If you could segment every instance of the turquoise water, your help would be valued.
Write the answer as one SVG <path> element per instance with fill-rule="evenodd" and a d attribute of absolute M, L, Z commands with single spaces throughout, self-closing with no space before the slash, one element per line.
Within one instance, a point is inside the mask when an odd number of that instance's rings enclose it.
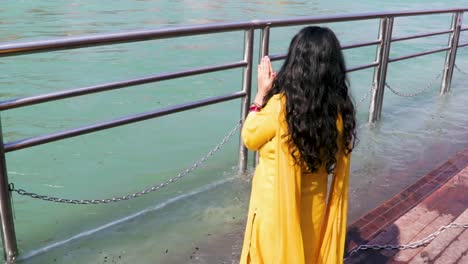
<path fill-rule="evenodd" d="M 159 191 L 131 201 L 105 205 L 80 206 L 48 203 L 14 195 L 15 223 L 23 263 L 181 263 L 181 259 L 188 260 L 196 245 L 232 231 L 246 215 L 250 178 L 236 174 L 238 138 L 237 134 L 225 147 L 201 168 L 186 178 Z M 126 195 L 171 178 L 200 158 L 222 139 L 238 120 L 240 104 L 234 101 L 96 133 L 14 152 L 7 155 L 9 178 L 17 188 L 65 198 L 92 199 Z M 5 1 L 0 8 L 0 42 L 46 39 L 55 37 L 216 22 L 377 11 L 440 8 L 464 5 L 462 1 L 253 1 L 106 1 Z M 353 157 L 350 199 L 350 220 L 355 219 L 414 181 L 458 151 L 468 147 L 468 118 L 465 103 L 468 99 L 467 75 L 455 71 L 451 94 L 442 97 L 438 96 L 439 79 L 429 92 L 413 98 L 398 97 L 386 90 L 382 121 L 372 128 L 367 125 L 368 99 L 359 108 L 359 143 Z M 5 58 L 0 60 L 0 100 L 33 95 L 176 70 L 241 60 L 243 47 L 243 33 L 236 32 L 203 36 L 189 37 Z M 6 142 L 66 129 L 208 97 L 238 91 L 241 87 L 241 70 L 231 70 L 80 97 L 3 112 L 2 123 Z M 445 54 L 441 53 L 389 65 L 388 82 L 391 86 L 409 93 L 422 89 L 442 70 Z M 450 16 L 438 15 L 413 18 L 400 18 L 395 21 L 395 36 L 445 29 L 450 25 Z M 362 22 L 328 24 L 338 33 L 342 44 L 376 39 L 378 20 Z M 446 46 L 447 36 L 436 36 L 393 44 L 391 57 Z M 300 27 L 271 29 L 271 53 L 282 53 L 286 50 L 289 40 Z M 355 100 L 359 101 L 371 86 L 372 69 L 349 74 Z M 369 47 L 344 52 L 349 67 L 371 62 L 375 55 L 375 48 Z M 458 50 L 457 64 L 468 73 L 468 48 Z M 462 41 L 468 41 L 468 32 L 463 32 Z"/>

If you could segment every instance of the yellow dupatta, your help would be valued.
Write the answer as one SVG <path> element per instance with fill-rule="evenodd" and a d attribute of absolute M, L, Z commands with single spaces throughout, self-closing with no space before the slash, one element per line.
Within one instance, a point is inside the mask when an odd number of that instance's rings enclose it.
<path fill-rule="evenodd" d="M 287 134 L 287 126 L 283 109 L 284 104 L 281 104 L 281 108 L 279 118 L 280 124 L 277 128 L 276 138 L 277 168 L 277 178 L 274 182 L 274 200 L 273 207 L 276 248 L 272 249 L 274 255 L 275 263 L 282 264 L 305 264 L 304 250 L 301 227 L 301 182 L 302 172 L 300 166 L 296 165 L 290 153 L 286 137 L 282 137 Z M 341 149 L 337 155 L 337 162 L 324 217 L 319 242 L 320 248 L 317 248 L 315 253 L 316 261 L 307 264 L 328 264 L 343 263 L 344 247 L 346 231 L 346 224 L 348 204 L 348 191 L 350 160 L 350 155 L 345 155 Z M 341 116 L 337 121 L 338 132 L 342 132 L 343 126 Z"/>

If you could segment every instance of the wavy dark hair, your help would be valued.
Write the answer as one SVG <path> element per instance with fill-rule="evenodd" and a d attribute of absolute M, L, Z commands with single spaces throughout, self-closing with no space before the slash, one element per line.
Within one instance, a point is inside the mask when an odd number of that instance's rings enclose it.
<path fill-rule="evenodd" d="M 263 100 L 265 104 L 274 94 L 281 94 L 285 96 L 286 102 L 286 118 L 288 126 L 288 140 L 294 147 L 291 154 L 295 160 L 311 172 L 317 172 L 321 166 L 325 166 L 327 173 L 333 173 L 336 162 L 336 154 L 341 148 L 347 156 L 354 147 L 356 136 L 356 130 L 355 109 L 349 93 L 345 63 L 340 44 L 332 30 L 323 27 L 311 26 L 302 29 L 295 35 L 290 44 L 287 56 L 273 83 L 272 88 Z M 343 133 L 338 133 L 336 121 L 340 114 L 343 121 Z"/>

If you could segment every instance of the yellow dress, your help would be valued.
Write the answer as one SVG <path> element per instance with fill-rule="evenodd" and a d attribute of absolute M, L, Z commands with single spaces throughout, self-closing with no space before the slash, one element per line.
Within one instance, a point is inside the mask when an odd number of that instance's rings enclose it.
<path fill-rule="evenodd" d="M 327 201 L 327 190 L 328 176 L 324 168 L 313 174 L 304 174 L 300 166 L 296 165 L 292 158 L 285 137 L 280 136 L 286 134 L 287 128 L 284 112 L 284 101 L 280 95 L 275 95 L 260 112 L 253 112 L 248 115 L 243 126 L 241 135 L 246 147 L 252 150 L 259 150 L 260 158 L 253 179 L 249 210 L 240 264 L 252 263 L 259 264 L 328 264 L 343 263 L 344 246 L 346 231 L 350 155 L 345 155 L 340 149 L 337 155 L 337 161 L 334 175 Z M 337 127 L 341 134 L 343 127 L 341 117 L 337 121 Z"/>

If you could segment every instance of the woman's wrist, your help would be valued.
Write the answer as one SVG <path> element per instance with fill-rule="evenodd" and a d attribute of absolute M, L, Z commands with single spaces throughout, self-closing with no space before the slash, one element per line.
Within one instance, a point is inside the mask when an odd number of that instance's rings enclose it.
<path fill-rule="evenodd" d="M 262 105 L 263 107 L 263 102 L 265 95 L 262 93 L 257 93 L 257 94 L 254 99 L 253 103 L 261 107 Z"/>
<path fill-rule="evenodd" d="M 254 103 L 249 107 L 249 112 L 257 112 L 261 111 L 262 108 Z"/>

